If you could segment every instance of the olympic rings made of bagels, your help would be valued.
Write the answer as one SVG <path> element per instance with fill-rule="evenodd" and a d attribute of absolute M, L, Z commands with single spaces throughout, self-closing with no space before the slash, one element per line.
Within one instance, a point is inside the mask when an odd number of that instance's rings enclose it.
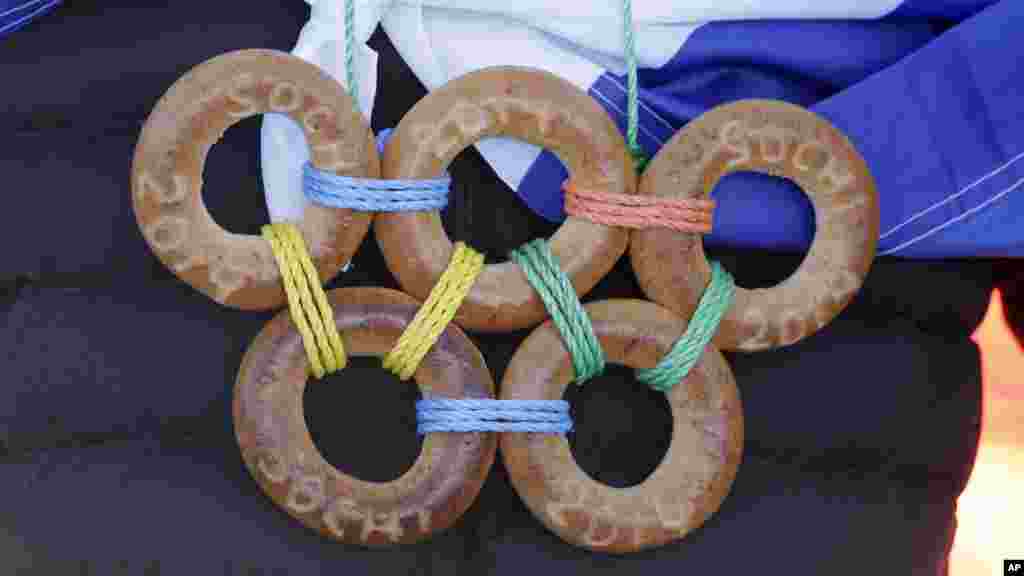
<path fill-rule="evenodd" d="M 810 111 L 777 101 L 745 100 L 719 106 L 689 123 L 662 148 L 638 182 L 621 133 L 601 106 L 584 92 L 547 72 L 515 67 L 486 68 L 455 79 L 419 101 L 399 123 L 381 158 L 370 130 L 344 89 L 318 68 L 286 53 L 244 49 L 207 60 L 178 80 L 159 101 L 142 129 L 132 166 L 133 207 L 144 238 L 157 257 L 187 283 L 222 304 L 250 310 L 280 307 L 286 299 L 270 245 L 262 238 L 228 233 L 214 222 L 202 200 L 202 172 L 207 153 L 228 127 L 248 116 L 269 112 L 287 114 L 304 129 L 314 166 L 342 175 L 370 178 L 413 179 L 439 177 L 459 152 L 485 136 L 511 136 L 553 150 L 568 168 L 575 187 L 589 191 L 674 197 L 707 197 L 721 176 L 734 171 L 757 171 L 791 179 L 809 195 L 816 214 L 817 233 L 805 260 L 791 277 L 773 288 L 738 291 L 732 307 L 689 375 L 667 393 L 675 424 L 668 454 L 653 474 L 638 486 L 621 490 L 599 484 L 576 467 L 565 439 L 527 433 L 503 433 L 500 446 L 514 487 L 534 515 L 566 541 L 595 550 L 626 553 L 681 539 L 719 509 L 735 478 L 742 452 L 742 411 L 734 376 L 719 350 L 761 350 L 798 341 L 830 322 L 859 291 L 875 253 L 879 220 L 877 190 L 863 159 L 840 131 Z M 246 466 L 269 498 L 306 526 L 339 541 L 371 546 L 416 542 L 452 525 L 475 499 L 494 459 L 499 436 L 486 433 L 429 433 L 413 469 L 384 487 L 347 476 L 326 462 L 313 443 L 302 416 L 302 395 L 307 376 L 303 344 L 285 309 L 269 322 L 245 353 L 234 391 L 234 429 Z M 549 242 L 579 296 L 591 290 L 628 249 L 641 288 L 655 303 L 613 299 L 584 307 L 609 360 L 639 368 L 653 367 L 682 334 L 708 284 L 710 272 L 699 235 L 662 229 L 629 230 L 570 216 Z M 309 204 L 298 226 L 322 281 L 331 279 L 358 248 L 371 225 L 389 268 L 410 295 L 387 289 L 352 288 L 330 291 L 328 298 L 349 355 L 382 355 L 391 349 L 447 266 L 453 250 L 436 212 L 374 214 Z M 509 331 L 539 324 L 548 316 L 540 298 L 514 263 L 486 266 L 454 318 L 463 328 L 486 332 Z M 494 382 L 479 351 L 457 326 L 447 326 L 414 375 L 425 397 L 494 398 Z M 503 399 L 558 399 L 573 376 L 572 362 L 557 331 L 549 320 L 535 329 L 515 353 L 501 386 Z"/>

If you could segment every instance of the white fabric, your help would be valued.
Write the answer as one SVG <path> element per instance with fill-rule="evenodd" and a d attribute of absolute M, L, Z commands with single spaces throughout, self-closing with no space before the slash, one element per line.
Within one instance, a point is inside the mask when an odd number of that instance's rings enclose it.
<path fill-rule="evenodd" d="M 309 151 L 302 129 L 287 116 L 268 114 L 264 116 L 261 133 L 261 163 L 265 196 L 271 222 L 300 220 L 307 202 L 302 191 L 302 167 L 309 159 Z M 310 19 L 302 29 L 292 54 L 319 66 L 346 88 L 344 32 L 344 2 L 307 0 L 311 5 Z M 357 47 L 355 58 L 359 106 L 364 116 L 370 119 L 377 81 L 377 54 L 366 46 L 366 42 L 377 26 L 387 2 L 372 0 L 357 0 L 355 36 Z"/>
<path fill-rule="evenodd" d="M 586 91 L 603 72 L 624 73 L 622 6 L 621 0 L 560 1 L 542 0 L 355 0 L 359 103 L 364 115 L 369 119 L 376 87 L 376 54 L 364 44 L 379 22 L 414 75 L 430 90 L 471 71 L 490 66 L 515 64 L 546 69 Z M 655 69 L 668 61 L 702 22 L 719 20 L 787 18 L 878 18 L 895 8 L 901 0 L 689 0 L 680 3 L 663 0 L 633 0 L 633 12 L 638 66 Z M 261 161 L 268 209 L 272 222 L 300 218 L 306 202 L 302 190 L 301 167 L 310 157 L 300 128 L 286 118 L 268 115 L 263 124 Z M 344 63 L 344 0 L 306 0 L 311 6 L 310 19 L 302 30 L 292 54 L 318 65 L 346 86 Z M 477 143 L 477 148 L 505 182 L 515 189 L 538 154 L 538 147 L 505 139 L 491 139 Z"/>

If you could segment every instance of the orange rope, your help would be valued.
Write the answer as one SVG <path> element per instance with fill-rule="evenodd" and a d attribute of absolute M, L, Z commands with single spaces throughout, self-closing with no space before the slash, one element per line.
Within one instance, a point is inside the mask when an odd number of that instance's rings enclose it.
<path fill-rule="evenodd" d="M 679 231 L 704 234 L 711 232 L 715 200 L 698 198 L 675 199 L 623 194 L 615 194 L 578 189 L 571 180 L 562 185 L 565 192 L 565 210 L 570 215 L 584 218 L 603 225 L 637 228 L 663 227 Z"/>

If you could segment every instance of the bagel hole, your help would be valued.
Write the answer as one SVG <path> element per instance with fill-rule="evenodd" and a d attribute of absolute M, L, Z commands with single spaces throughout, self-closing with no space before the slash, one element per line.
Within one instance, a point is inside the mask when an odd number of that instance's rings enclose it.
<path fill-rule="evenodd" d="M 386 482 L 397 479 L 412 467 L 422 449 L 422 438 L 416 434 L 415 402 L 421 397 L 418 387 L 411 381 L 402 382 L 381 367 L 381 359 L 376 357 L 350 357 L 346 369 L 319 379 L 310 379 L 305 389 L 303 401 L 306 424 L 314 443 L 324 459 L 341 472 L 365 481 Z"/>
<path fill-rule="evenodd" d="M 262 117 L 258 115 L 245 118 L 228 128 L 220 140 L 210 148 L 203 167 L 203 180 L 202 197 L 208 211 L 216 223 L 229 232 L 238 234 L 259 235 L 261 226 L 270 222 L 264 191 L 259 151 L 260 133 Z"/>
<path fill-rule="evenodd" d="M 673 424 L 670 406 L 664 394 L 638 383 L 631 368 L 610 363 L 604 373 L 580 386 L 570 384 L 562 398 L 570 402 L 574 431 L 568 434 L 568 441 L 573 455 L 580 468 L 595 480 L 616 488 L 623 488 L 640 484 L 652 474 L 667 453 L 671 440 Z"/>
<path fill-rule="evenodd" d="M 553 235 L 558 226 L 535 214 L 515 192 L 494 171 L 475 147 L 470 146 L 459 153 L 447 169 L 452 179 L 448 205 L 441 213 L 442 226 L 452 242 L 462 241 L 483 253 L 488 264 L 504 262 L 512 250 L 535 238 L 547 238 Z"/>
<path fill-rule="evenodd" d="M 742 228 L 747 239 L 743 244 L 724 247 L 704 247 L 709 260 L 717 260 L 732 274 L 738 286 L 747 289 L 768 288 L 783 282 L 795 272 L 806 258 L 806 251 L 799 246 L 812 242 L 816 232 L 815 211 L 808 197 L 794 181 L 784 177 L 749 171 L 738 171 L 726 175 L 717 182 L 710 195 L 716 202 L 715 228 L 721 224 L 721 206 L 728 206 L 728 214 L 757 215 L 765 209 L 765 190 L 770 191 L 772 206 L 797 206 L 796 210 L 783 211 L 784 219 L 763 220 L 753 216 L 744 217 L 741 222 L 727 225 L 733 229 Z M 786 238 L 786 242 L 763 245 L 757 238 Z M 750 258 L 751 251 L 757 251 L 757 258 Z"/>

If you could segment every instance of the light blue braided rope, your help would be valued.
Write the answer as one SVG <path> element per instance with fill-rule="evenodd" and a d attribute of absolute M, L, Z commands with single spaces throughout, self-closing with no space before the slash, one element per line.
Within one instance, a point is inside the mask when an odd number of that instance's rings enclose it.
<path fill-rule="evenodd" d="M 472 422 L 443 422 L 425 423 L 418 425 L 417 431 L 421 434 L 433 432 L 527 432 L 553 434 L 561 434 L 571 431 L 572 427 L 571 422 L 565 423 L 512 422 L 480 421 Z"/>
<path fill-rule="evenodd" d="M 423 434 L 430 432 L 518 432 L 565 433 L 573 430 L 568 402 L 557 400 L 440 399 L 425 399 L 417 402 L 418 433 Z"/>
<path fill-rule="evenodd" d="M 667 392 L 686 376 L 701 356 L 714 335 L 723 317 L 730 307 L 735 293 L 735 285 L 732 276 L 717 262 L 711 262 L 712 275 L 710 284 L 701 297 L 697 308 L 684 333 L 674 345 L 671 351 L 653 368 L 636 370 L 637 379 L 657 390 Z"/>
<path fill-rule="evenodd" d="M 317 169 L 309 163 L 305 163 L 303 173 L 303 186 L 306 197 L 311 201 L 324 206 L 374 212 L 427 211 L 444 209 L 447 205 L 451 178 L 442 178 L 426 180 L 384 180 L 342 176 Z"/>
<path fill-rule="evenodd" d="M 324 206 L 373 212 L 434 211 L 447 207 L 451 178 L 447 176 L 435 179 L 411 180 L 398 179 L 388 180 L 343 176 L 321 170 L 307 162 L 303 168 L 303 187 L 306 197 L 311 201 Z M 386 128 L 377 137 L 378 150 L 382 151 L 392 130 Z"/>
<path fill-rule="evenodd" d="M 565 420 L 566 416 L 558 413 L 535 411 L 523 411 L 504 407 L 506 408 L 492 408 L 485 410 L 475 410 L 461 411 L 441 410 L 431 411 L 427 409 L 420 409 L 418 415 L 420 422 L 439 422 L 443 421 L 450 422 L 489 421 L 504 420 L 520 422 L 559 422 Z"/>
<path fill-rule="evenodd" d="M 511 252 L 510 258 L 522 268 L 532 287 L 537 291 L 569 351 L 576 375 L 575 383 L 580 384 L 603 372 L 606 364 L 605 356 L 589 319 L 568 277 L 562 270 L 547 241 L 542 239 L 536 239 Z"/>

